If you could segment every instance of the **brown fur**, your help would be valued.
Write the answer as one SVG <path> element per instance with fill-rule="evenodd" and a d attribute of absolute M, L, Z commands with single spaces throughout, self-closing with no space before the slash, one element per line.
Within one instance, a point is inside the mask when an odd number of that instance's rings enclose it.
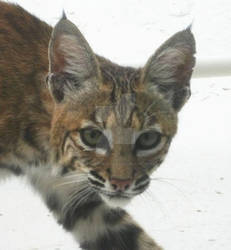
<path fill-rule="evenodd" d="M 39 158 L 43 163 L 47 157 L 46 153 L 49 136 L 49 132 L 51 117 L 53 106 L 52 100 L 44 82 L 48 68 L 47 48 L 52 29 L 46 24 L 28 13 L 19 6 L 6 3 L 0 1 L 0 162 L 3 161 L 12 164 L 11 161 L 16 158 L 23 161 L 30 162 L 36 162 Z"/>
<path fill-rule="evenodd" d="M 127 193 L 130 197 L 144 191 L 150 181 L 149 176 L 163 161 L 177 129 L 177 114 L 190 95 L 190 79 L 194 64 L 195 42 L 190 29 L 178 32 L 159 48 L 143 68 L 122 67 L 104 58 L 93 53 L 89 45 L 76 26 L 64 17 L 59 22 L 54 29 L 18 6 L 0 1 L 0 170 L 7 169 L 15 174 L 26 173 L 34 187 L 42 194 L 49 208 L 57 213 L 60 221 L 67 230 L 72 230 L 77 220 L 83 216 L 87 221 L 87 213 L 94 215 L 99 206 L 105 206 L 105 214 L 108 209 L 98 194 L 99 186 L 104 187 L 104 192 L 108 191 L 105 182 L 112 189 L 125 182 L 131 190 Z M 138 250 L 160 249 L 130 218 L 123 227 L 126 231 L 130 246 L 137 245 Z M 109 134 L 107 140 L 109 146 L 105 152 L 91 148 L 81 139 L 81 131 L 90 126 Z M 155 147 L 156 151 L 143 152 L 135 148 L 140 136 L 148 131 L 158 134 L 160 139 Z M 97 232 L 91 232 L 95 238 L 86 240 L 85 236 L 80 240 L 87 249 L 101 250 L 104 239 L 99 237 L 99 241 L 94 242 Z M 77 185 L 85 178 L 86 190 Z M 118 226 L 123 225 L 120 212 L 117 217 Z M 102 221 L 102 229 L 107 227 L 107 222 Z M 65 182 L 69 177 L 73 178 L 71 183 Z M 84 197 L 86 204 L 81 203 Z M 115 245 L 121 244 L 115 240 Z M 87 189 L 89 197 L 86 199 Z M 81 173 L 80 179 L 76 176 Z M 88 248 L 92 243 L 94 247 Z M 117 193 L 110 190 L 111 194 Z M 115 235 L 120 232 L 115 230 Z"/>
<path fill-rule="evenodd" d="M 0 21 L 0 46 L 1 51 L 0 56 L 0 118 L 0 146 L 1 152 L 0 156 L 2 160 L 8 155 L 6 162 L 10 161 L 9 157 L 12 155 L 25 159 L 30 158 L 31 161 L 35 161 L 38 156 L 41 160 L 45 160 L 44 154 L 48 146 L 50 128 L 53 106 L 53 102 L 44 82 L 48 72 L 48 61 L 47 50 L 52 28 L 47 25 L 28 13 L 19 6 L 1 2 Z M 32 141 L 27 141 L 26 134 L 30 134 Z"/>
<path fill-rule="evenodd" d="M 146 93 L 142 81 L 144 82 L 144 73 L 151 64 L 142 70 L 119 66 L 97 55 L 97 66 L 100 71 L 100 90 L 87 90 L 86 94 L 79 95 L 75 99 L 75 93 L 70 101 L 56 106 L 45 82 L 48 72 L 48 57 L 47 50 L 52 28 L 16 5 L 0 2 L 0 88 L 0 163 L 17 164 L 44 164 L 51 160 L 51 153 L 53 152 L 52 160 L 63 162 L 67 157 L 60 150 L 66 131 L 78 130 L 81 126 L 81 120 L 92 120 L 96 107 L 112 107 L 109 113 L 101 112 L 104 128 L 112 129 L 113 133 L 120 133 L 115 138 L 120 138 L 122 133 L 126 133 L 126 130 L 117 128 L 126 128 L 130 127 L 138 131 L 150 124 L 151 119 L 161 125 L 163 132 L 167 137 L 172 138 L 176 131 L 176 113 L 162 97 L 162 92 Z M 133 162 L 137 162 L 126 145 L 121 149 L 121 142 L 116 142 L 117 145 L 109 159 L 105 157 L 105 169 L 111 169 L 119 179 L 131 177 L 134 170 L 129 169 Z M 58 73 L 65 63 L 61 53 L 52 52 L 54 56 L 54 65 L 50 67 Z M 150 110 L 149 121 L 144 115 L 147 108 L 152 104 L 155 99 L 155 104 Z M 54 35 L 53 40 L 58 42 L 54 46 L 55 51 L 59 43 L 55 36 L 60 37 L 58 29 Z M 100 157 L 91 153 L 86 157 Z M 120 155 L 121 150 L 128 153 Z M 157 160 L 155 155 L 153 161 Z M 72 46 L 67 43 L 67 47 Z M 131 98 L 135 98 L 135 102 Z"/>

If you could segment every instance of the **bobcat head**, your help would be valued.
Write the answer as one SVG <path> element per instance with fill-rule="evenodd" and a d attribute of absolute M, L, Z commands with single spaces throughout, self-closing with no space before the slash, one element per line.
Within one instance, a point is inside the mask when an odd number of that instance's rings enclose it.
<path fill-rule="evenodd" d="M 72 177 L 72 182 L 82 182 L 96 192 L 105 200 L 113 203 L 127 200 L 143 192 L 149 185 L 151 173 L 162 163 L 168 151 L 171 141 L 177 131 L 177 114 L 190 95 L 190 79 L 195 62 L 195 43 L 191 30 L 187 29 L 177 33 L 163 44 L 148 61 L 143 68 L 136 69 L 117 65 L 95 54 L 77 27 L 64 17 L 58 22 L 53 31 L 49 47 L 49 69 L 48 82 L 50 91 L 55 103 L 55 109 L 53 115 L 51 134 L 51 143 L 54 154 L 54 161 L 61 175 Z"/>

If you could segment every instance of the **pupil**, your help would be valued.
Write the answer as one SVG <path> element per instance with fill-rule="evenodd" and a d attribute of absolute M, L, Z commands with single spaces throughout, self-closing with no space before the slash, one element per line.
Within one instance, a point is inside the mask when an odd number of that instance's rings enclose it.
<path fill-rule="evenodd" d="M 99 136 L 99 132 L 97 131 L 92 131 L 91 136 L 94 140 L 95 139 Z"/>
<path fill-rule="evenodd" d="M 150 137 L 148 133 L 144 135 L 144 139 L 147 140 L 151 139 L 148 137 Z"/>

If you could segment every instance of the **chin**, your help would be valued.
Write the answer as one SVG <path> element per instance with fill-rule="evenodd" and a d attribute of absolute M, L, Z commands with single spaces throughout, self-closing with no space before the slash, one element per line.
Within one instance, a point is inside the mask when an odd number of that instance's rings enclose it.
<path fill-rule="evenodd" d="M 117 196 L 113 197 L 107 196 L 109 195 L 101 194 L 100 193 L 101 198 L 105 201 L 106 204 L 110 206 L 115 208 L 118 207 L 122 208 L 129 204 L 132 198 L 122 197 Z"/>

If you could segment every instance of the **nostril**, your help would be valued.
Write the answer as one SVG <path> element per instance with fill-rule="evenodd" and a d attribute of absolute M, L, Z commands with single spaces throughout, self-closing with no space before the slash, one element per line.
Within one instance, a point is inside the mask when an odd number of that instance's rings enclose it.
<path fill-rule="evenodd" d="M 127 184 L 124 189 L 127 190 L 128 189 L 130 185 L 128 184 Z"/>

